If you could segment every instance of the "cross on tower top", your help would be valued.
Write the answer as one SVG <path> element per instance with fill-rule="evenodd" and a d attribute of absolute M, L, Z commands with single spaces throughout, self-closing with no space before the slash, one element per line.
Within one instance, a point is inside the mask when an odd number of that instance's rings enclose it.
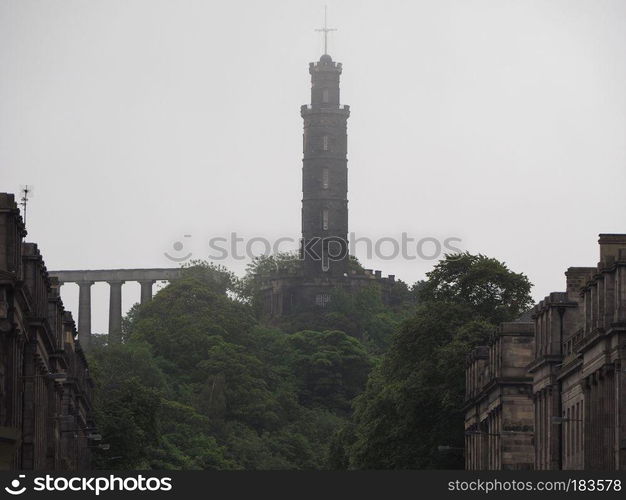
<path fill-rule="evenodd" d="M 325 6 L 324 24 L 324 28 L 316 29 L 315 31 L 324 33 L 324 54 L 327 55 L 327 49 L 328 33 L 332 31 L 337 31 L 337 29 L 333 28 L 328 28 L 327 25 L 327 6 Z"/>

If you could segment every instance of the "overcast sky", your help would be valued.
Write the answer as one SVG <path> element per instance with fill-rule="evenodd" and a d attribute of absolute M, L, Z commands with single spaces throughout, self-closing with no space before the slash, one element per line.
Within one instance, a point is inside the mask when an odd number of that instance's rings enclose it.
<path fill-rule="evenodd" d="M 324 1 L 280 0 L 219 2 L 195 0 L 0 0 L 0 190 L 14 192 L 27 182 L 36 188 L 28 213 L 28 240 L 39 243 L 49 270 L 175 266 L 164 255 L 191 251 L 194 258 L 207 258 L 209 238 L 236 232 L 242 237 L 300 237 L 302 122 L 298 108 L 309 100 L 308 63 L 322 55 L 322 38 L 313 30 L 323 23 Z M 566 267 L 596 265 L 598 232 L 626 232 L 626 5 L 623 0 L 422 0 L 328 0 L 329 24 L 340 30 L 331 35 L 329 53 L 343 63 L 342 102 L 351 106 L 348 130 L 350 229 L 363 236 L 459 237 L 461 248 L 495 257 L 532 279 L 536 300 L 563 287 Z M 434 261 L 368 261 L 357 252 L 366 265 L 411 283 L 422 278 Z M 108 292 L 106 283 L 93 286 L 93 331 L 107 331 Z M 62 293 L 68 307 L 76 312 L 77 286 L 66 284 Z M 124 308 L 138 300 L 139 288 L 135 283 L 124 285 Z M 239 274 L 247 261 L 222 261 Z M 176 253 L 172 244 L 184 240 L 186 248 Z"/>

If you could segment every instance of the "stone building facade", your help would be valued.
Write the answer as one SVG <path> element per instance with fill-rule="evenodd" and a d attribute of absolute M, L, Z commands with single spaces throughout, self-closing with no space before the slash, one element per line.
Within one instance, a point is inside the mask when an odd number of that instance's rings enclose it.
<path fill-rule="evenodd" d="M 383 299 L 388 296 L 394 283 L 394 276 L 383 277 L 381 272 L 372 270 L 358 271 L 351 269 L 348 248 L 348 198 L 347 121 L 350 114 L 349 106 L 340 104 L 340 78 L 342 71 L 342 64 L 332 60 L 331 56 L 325 53 L 318 62 L 311 62 L 308 69 L 311 76 L 311 102 L 301 107 L 303 122 L 302 201 L 302 234 L 300 259 L 290 271 L 278 270 L 262 278 L 263 311 L 270 316 L 280 316 L 298 307 L 320 306 L 324 308 L 332 298 L 333 289 L 341 289 L 350 293 L 375 283 L 381 288 Z"/>
<path fill-rule="evenodd" d="M 507 470 L 532 469 L 534 460 L 533 445 L 533 435 L 534 419 L 532 395 L 532 379 L 525 368 L 532 358 L 534 349 L 533 323 L 519 321 L 501 324 L 494 334 L 488 346 L 480 346 L 473 350 L 468 357 L 466 367 L 465 446 L 466 470 Z"/>
<path fill-rule="evenodd" d="M 94 429 L 91 414 L 91 398 L 92 384 L 84 354 L 78 341 L 75 325 L 70 313 L 64 309 L 59 292 L 59 282 L 49 277 L 42 257 L 36 244 L 23 242 L 26 232 L 13 195 L 0 192 L 0 469 L 37 470 L 80 470 L 89 468 L 89 448 Z"/>
<path fill-rule="evenodd" d="M 532 358 L 526 369 L 531 382 L 534 419 L 534 468 L 541 470 L 567 469 L 602 470 L 626 470 L 626 234 L 601 234 L 599 238 L 600 262 L 594 267 L 572 267 L 567 270 L 565 292 L 553 292 L 533 308 L 534 348 Z M 466 376 L 468 383 L 478 395 L 468 393 L 469 399 L 483 397 L 485 390 L 475 386 L 474 365 L 478 366 L 480 349 L 468 359 L 468 370 Z M 489 468 L 494 459 L 487 458 L 481 462 L 466 458 L 468 468 Z M 473 457 L 475 453 L 469 442 L 465 455 Z M 498 449 L 484 453 L 500 453 Z"/>

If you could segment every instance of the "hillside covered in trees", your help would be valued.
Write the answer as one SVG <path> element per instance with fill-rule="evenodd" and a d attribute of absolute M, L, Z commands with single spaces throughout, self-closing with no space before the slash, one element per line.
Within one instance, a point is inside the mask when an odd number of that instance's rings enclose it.
<path fill-rule="evenodd" d="M 385 305 L 375 284 L 353 296 L 338 291 L 325 309 L 301 310 L 270 325 L 261 318 L 256 298 L 255 276 L 271 262 L 261 259 L 252 264 L 246 277 L 239 279 L 225 269 L 201 262 L 184 269 L 182 278 L 167 285 L 148 304 L 134 306 L 125 319 L 123 344 L 108 345 L 106 335 L 98 338 L 88 360 L 96 383 L 95 400 L 96 423 L 110 449 L 97 451 L 95 466 L 101 469 L 205 469 L 210 470 L 448 468 L 462 467 L 461 455 L 438 453 L 438 445 L 463 446 L 461 405 L 463 400 L 465 354 L 474 346 L 485 342 L 498 323 L 514 319 L 530 306 L 530 284 L 524 275 L 511 272 L 502 262 L 479 255 L 462 254 L 447 257 L 428 274 L 427 279 L 410 287 L 398 281 L 390 304 Z M 281 265 L 290 265 L 289 257 L 281 256 Z"/>

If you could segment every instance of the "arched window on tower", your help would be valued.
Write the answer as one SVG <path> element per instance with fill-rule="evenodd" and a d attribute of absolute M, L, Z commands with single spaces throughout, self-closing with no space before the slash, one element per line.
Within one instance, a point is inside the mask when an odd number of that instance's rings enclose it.
<path fill-rule="evenodd" d="M 328 151 L 329 149 L 329 139 L 327 135 L 324 135 L 323 138 L 323 149 L 324 151 Z"/>
<path fill-rule="evenodd" d="M 322 171 L 322 188 L 324 189 L 328 189 L 329 187 L 329 169 L 325 166 Z"/>
<path fill-rule="evenodd" d="M 328 230 L 329 226 L 329 213 L 328 209 L 323 209 L 322 214 L 322 229 L 324 230 Z"/>
<path fill-rule="evenodd" d="M 322 94 L 322 102 L 324 103 L 328 103 L 329 101 L 329 90 L 327 89 L 323 89 Z"/>

